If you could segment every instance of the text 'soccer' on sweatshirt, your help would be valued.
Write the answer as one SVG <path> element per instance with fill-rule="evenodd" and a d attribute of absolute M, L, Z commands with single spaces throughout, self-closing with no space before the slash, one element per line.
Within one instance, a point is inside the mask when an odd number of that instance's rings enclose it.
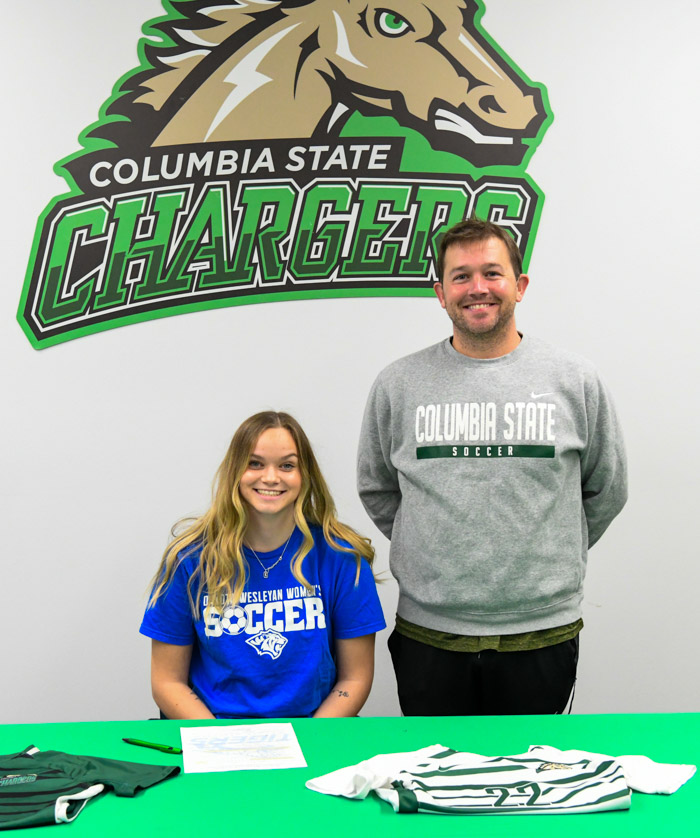
<path fill-rule="evenodd" d="M 400 586 L 399 615 L 412 623 L 432 629 L 468 635 L 511 634 L 563 626 L 579 619 L 588 548 L 598 540 L 626 502 L 626 464 L 621 429 L 610 397 L 591 363 L 525 335 L 515 351 L 499 358 L 482 360 L 459 354 L 447 340 L 390 364 L 375 380 L 366 408 L 358 453 L 358 491 L 371 518 L 391 542 L 390 564 Z"/>

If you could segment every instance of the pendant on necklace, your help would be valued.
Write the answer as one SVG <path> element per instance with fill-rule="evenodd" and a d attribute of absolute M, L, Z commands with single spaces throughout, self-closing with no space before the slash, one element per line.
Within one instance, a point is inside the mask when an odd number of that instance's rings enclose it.
<path fill-rule="evenodd" d="M 265 569 L 264 572 L 264 578 L 268 579 L 269 571 L 268 569 Z"/>

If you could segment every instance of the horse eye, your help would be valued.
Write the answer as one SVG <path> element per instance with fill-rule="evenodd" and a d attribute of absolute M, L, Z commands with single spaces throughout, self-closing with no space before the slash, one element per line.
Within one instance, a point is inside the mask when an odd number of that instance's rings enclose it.
<path fill-rule="evenodd" d="M 393 11 L 386 9 L 377 9 L 375 16 L 375 26 L 380 33 L 388 37 L 399 37 L 414 29 L 407 20 Z"/>

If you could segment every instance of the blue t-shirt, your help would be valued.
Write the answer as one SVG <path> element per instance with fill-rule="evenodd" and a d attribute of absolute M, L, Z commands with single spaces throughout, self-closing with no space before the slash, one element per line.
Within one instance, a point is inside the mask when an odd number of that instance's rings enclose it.
<path fill-rule="evenodd" d="M 186 585 L 198 566 L 202 545 L 192 545 L 182 552 L 171 584 L 153 607 L 146 610 L 140 629 L 141 634 L 172 645 L 193 645 L 189 677 L 194 690 L 217 718 L 293 717 L 310 716 L 329 694 L 336 680 L 334 641 L 372 634 L 386 627 L 369 563 L 362 561 L 359 583 L 355 587 L 356 563 L 354 554 L 334 550 L 325 540 L 321 528 L 311 527 L 315 545 L 303 560 L 303 573 L 313 590 L 310 594 L 291 573 L 290 562 L 302 542 L 302 532 L 295 528 L 281 562 L 264 578 L 263 571 L 251 551 L 244 549 L 249 571 L 244 591 L 237 605 L 211 608 L 203 591 L 199 618 L 193 618 Z M 263 564 L 268 568 L 282 552 L 280 548 L 269 553 L 257 552 Z"/>

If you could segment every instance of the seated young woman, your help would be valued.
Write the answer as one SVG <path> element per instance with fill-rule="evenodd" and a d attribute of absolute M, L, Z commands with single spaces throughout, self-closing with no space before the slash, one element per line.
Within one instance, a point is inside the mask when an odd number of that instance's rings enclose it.
<path fill-rule="evenodd" d="M 370 541 L 337 520 L 334 504 L 305 432 L 291 415 L 269 411 L 252 416 L 239 427 L 218 470 L 210 509 L 178 534 L 163 555 L 140 631 L 152 639 L 152 694 L 163 715 L 171 719 L 279 717 L 336 717 L 356 715 L 367 699 L 374 675 L 374 633 L 385 627 L 371 566 L 375 554 Z"/>

